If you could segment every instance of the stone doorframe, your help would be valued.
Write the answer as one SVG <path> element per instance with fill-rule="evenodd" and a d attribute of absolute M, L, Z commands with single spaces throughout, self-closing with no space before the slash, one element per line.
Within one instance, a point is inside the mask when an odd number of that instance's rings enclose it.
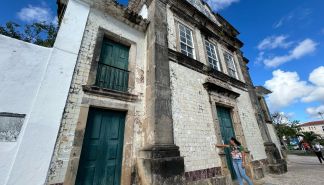
<path fill-rule="evenodd" d="M 74 185 L 76 178 L 78 170 L 79 162 L 81 155 L 82 146 L 88 117 L 88 113 L 90 108 L 98 108 L 110 110 L 125 111 L 126 113 L 125 124 L 124 137 L 122 163 L 121 180 L 121 184 L 131 184 L 131 179 L 133 168 L 135 162 L 133 159 L 133 139 L 135 116 L 135 106 L 133 103 L 127 102 L 118 101 L 105 98 L 90 94 L 85 94 L 83 98 L 81 103 L 79 116 L 75 132 L 75 135 L 66 173 L 64 180 L 64 185 Z"/>
<path fill-rule="evenodd" d="M 95 47 L 93 53 L 90 70 L 88 78 L 87 85 L 94 85 L 96 81 L 98 65 L 99 61 L 100 61 L 101 53 L 102 46 L 104 39 L 107 39 L 115 42 L 124 46 L 129 47 L 128 68 L 129 73 L 128 82 L 128 93 L 134 93 L 135 85 L 135 81 L 136 59 L 136 54 L 137 46 L 136 42 L 133 41 L 116 34 L 116 33 L 112 32 L 101 27 L 99 27 L 95 43 Z"/>
<path fill-rule="evenodd" d="M 237 102 L 236 98 L 237 98 L 241 95 L 233 91 L 232 91 L 229 85 L 224 83 L 217 80 L 208 78 L 203 86 L 207 89 L 209 96 L 209 100 L 211 105 L 213 120 L 215 127 L 216 138 L 218 143 L 216 144 L 224 144 L 220 141 L 222 141 L 221 131 L 219 126 L 219 122 L 217 112 L 217 106 L 225 107 L 230 109 L 231 117 L 234 130 L 236 138 L 241 142 L 243 146 L 247 146 L 244 134 L 243 129 L 238 110 Z M 232 181 L 230 172 L 228 168 L 225 154 L 222 149 L 219 153 L 221 160 L 222 174 L 226 177 L 227 183 Z M 251 178 L 253 175 L 253 170 L 251 162 L 250 152 L 248 150 L 246 153 L 246 161 L 247 163 L 246 172 Z"/>

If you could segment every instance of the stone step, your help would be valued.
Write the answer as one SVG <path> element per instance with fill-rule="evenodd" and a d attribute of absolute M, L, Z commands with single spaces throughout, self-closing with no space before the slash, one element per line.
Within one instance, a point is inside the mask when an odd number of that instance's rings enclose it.
<path fill-rule="evenodd" d="M 262 167 L 256 167 L 258 168 L 254 168 L 254 177 L 256 180 L 261 179 L 264 177 L 264 172 Z"/>
<path fill-rule="evenodd" d="M 281 163 L 277 164 L 270 164 L 268 165 L 269 171 L 269 173 L 274 174 L 282 174 L 287 172 L 287 167 L 285 163 Z"/>

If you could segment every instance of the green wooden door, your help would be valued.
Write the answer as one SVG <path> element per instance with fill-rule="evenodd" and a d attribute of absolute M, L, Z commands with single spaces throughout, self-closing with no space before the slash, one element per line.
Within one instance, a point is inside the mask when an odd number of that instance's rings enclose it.
<path fill-rule="evenodd" d="M 129 51 L 129 47 L 120 44 L 110 40 L 105 39 L 103 42 L 101 51 L 100 60 L 98 66 L 96 85 L 105 88 L 121 91 L 127 91 L 128 85 L 128 65 Z"/>
<path fill-rule="evenodd" d="M 76 181 L 75 185 L 120 185 L 121 168 L 122 160 L 123 142 L 125 118 L 125 113 L 114 111 L 108 111 L 94 108 L 90 109 L 82 149 Z"/>
<path fill-rule="evenodd" d="M 233 128 L 231 116 L 230 109 L 222 107 L 217 106 L 217 114 L 218 116 L 220 129 L 222 137 L 224 144 L 229 144 L 230 139 L 231 137 L 235 137 L 234 129 Z M 224 150 L 226 155 L 228 167 L 231 173 L 233 179 L 236 179 L 236 177 L 230 153 L 230 149 L 229 148 L 225 148 L 225 150 Z"/>

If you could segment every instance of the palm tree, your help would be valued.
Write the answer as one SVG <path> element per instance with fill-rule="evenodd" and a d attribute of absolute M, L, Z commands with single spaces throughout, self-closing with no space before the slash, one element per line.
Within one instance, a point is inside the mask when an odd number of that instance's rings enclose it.
<path fill-rule="evenodd" d="M 312 143 L 316 140 L 321 138 L 321 136 L 311 131 L 312 132 L 301 132 L 296 135 L 303 137 L 303 141 L 308 143 L 310 146 L 311 147 L 312 147 Z"/>

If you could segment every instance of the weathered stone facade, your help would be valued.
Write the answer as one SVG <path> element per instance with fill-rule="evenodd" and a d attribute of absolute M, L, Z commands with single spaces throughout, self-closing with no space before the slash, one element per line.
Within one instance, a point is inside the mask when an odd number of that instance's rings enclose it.
<path fill-rule="evenodd" d="M 235 135 L 247 149 L 247 173 L 254 179 L 262 178 L 267 171 L 268 159 L 264 143 L 273 141 L 274 130 L 268 131 L 268 127 L 258 117 L 258 110 L 254 104 L 257 96 L 252 82 L 249 78 L 247 68 L 240 49 L 243 44 L 237 38 L 238 32 L 221 16 L 213 13 L 207 5 L 199 0 L 199 5 L 195 6 L 194 1 L 160 0 L 132 0 L 127 10 L 113 1 L 95 0 L 85 0 L 81 2 L 89 5 L 90 10 L 70 88 L 50 168 L 48 174 L 47 184 L 74 184 L 78 173 L 78 169 L 87 122 L 89 110 L 94 107 L 102 109 L 122 111 L 126 112 L 121 174 L 121 185 L 138 184 L 144 185 L 157 184 L 232 184 L 230 171 L 227 165 L 224 151 L 214 146 L 222 143 L 222 135 L 217 110 L 218 106 L 229 108 Z M 105 38 L 129 47 L 128 69 L 129 73 L 127 92 L 122 92 L 96 86 L 96 81 L 102 43 Z M 184 25 L 191 30 L 193 57 L 189 57 L 182 53 L 180 41 L 179 24 Z M 218 70 L 212 68 L 207 54 L 205 41 L 214 44 L 218 61 L 220 66 Z M 144 5 L 147 9 L 148 19 L 143 19 L 137 14 L 142 10 Z M 232 56 L 231 60 L 234 67 L 230 68 L 225 54 Z M 235 75 L 229 73 L 232 69 Z"/>
<path fill-rule="evenodd" d="M 90 12 L 81 47 L 78 59 L 70 89 L 70 92 L 64 112 L 59 135 L 57 141 L 56 148 L 53 157 L 53 161 L 48 174 L 48 184 L 55 184 L 62 183 L 73 184 L 74 182 L 81 151 L 83 136 L 87 119 L 88 111 L 90 107 L 104 107 L 108 109 L 127 110 L 125 133 L 124 146 L 123 169 L 125 176 L 122 181 L 123 184 L 130 184 L 131 175 L 135 161 L 135 157 L 131 157 L 142 147 L 142 143 L 141 129 L 143 121 L 144 107 L 143 103 L 144 87 L 144 63 L 141 62 L 145 59 L 145 38 L 144 34 L 136 29 L 129 27 L 124 23 L 109 15 L 95 9 Z M 108 92 L 102 93 L 87 87 L 92 84 L 95 77 L 91 72 L 96 65 L 94 63 L 98 62 L 101 47 L 100 44 L 105 34 L 114 39 L 118 39 L 118 41 L 130 45 L 130 67 L 132 70 L 128 94 L 123 98 L 120 94 L 116 95 Z"/>

